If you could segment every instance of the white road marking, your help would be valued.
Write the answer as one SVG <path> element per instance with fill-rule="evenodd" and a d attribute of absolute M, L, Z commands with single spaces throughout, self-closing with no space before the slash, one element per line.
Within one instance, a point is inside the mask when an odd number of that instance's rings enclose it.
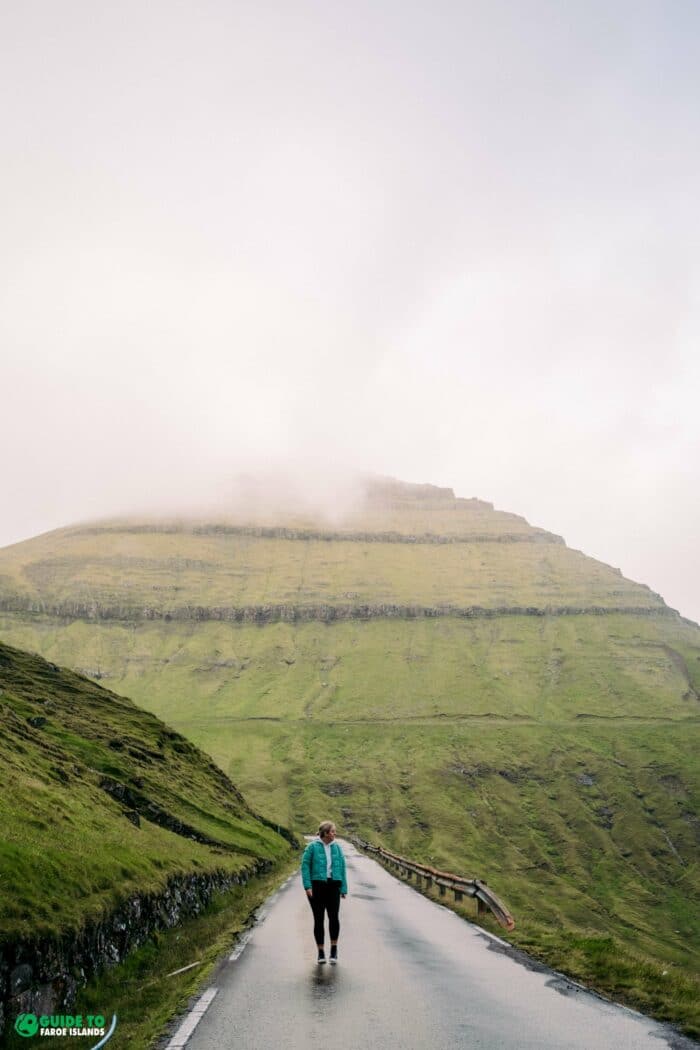
<path fill-rule="evenodd" d="M 184 1047 L 218 992 L 218 988 L 210 988 L 201 996 L 168 1044 L 166 1050 L 180 1050 Z"/>
<path fill-rule="evenodd" d="M 185 972 L 201 964 L 201 960 L 199 960 L 170 973 L 165 976 L 171 977 Z"/>
<path fill-rule="evenodd" d="M 243 952 L 249 941 L 253 930 L 247 930 L 240 938 L 229 958 L 229 962 L 235 962 Z"/>

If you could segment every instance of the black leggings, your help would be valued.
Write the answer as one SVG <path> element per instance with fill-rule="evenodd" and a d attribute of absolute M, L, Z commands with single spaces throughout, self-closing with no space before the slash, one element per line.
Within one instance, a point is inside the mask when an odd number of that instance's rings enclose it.
<path fill-rule="evenodd" d="M 314 917 L 314 937 L 317 945 L 323 945 L 325 940 L 324 923 L 325 912 L 328 911 L 330 940 L 335 942 L 338 938 L 340 929 L 339 916 L 341 882 L 336 880 L 322 881 L 313 880 L 312 885 L 312 895 L 310 902 Z"/>

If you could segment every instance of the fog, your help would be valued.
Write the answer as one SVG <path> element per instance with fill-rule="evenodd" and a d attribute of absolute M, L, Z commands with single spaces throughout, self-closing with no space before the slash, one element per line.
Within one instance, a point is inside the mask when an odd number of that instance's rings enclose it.
<path fill-rule="evenodd" d="M 692 2 L 523 1 L 403 3 L 134 2 L 11 0 L 0 7 L 1 215 L 0 302 L 2 504 L 0 545 L 82 519 L 121 513 L 227 506 L 236 476 L 284 477 L 330 510 L 348 500 L 348 477 L 373 473 L 447 486 L 521 515 L 651 587 L 685 615 L 700 621 L 699 482 L 700 184 L 697 103 L 700 86 L 700 8 Z"/>

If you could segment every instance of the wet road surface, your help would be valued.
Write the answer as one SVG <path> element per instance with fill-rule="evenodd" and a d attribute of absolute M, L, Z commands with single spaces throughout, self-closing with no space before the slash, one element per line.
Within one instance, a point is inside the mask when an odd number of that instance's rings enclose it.
<path fill-rule="evenodd" d="M 349 896 L 341 904 L 340 960 L 338 967 L 317 966 L 311 910 L 297 875 L 275 896 L 241 952 L 220 969 L 204 999 L 209 1005 L 198 1021 L 172 1038 L 172 1049 L 186 1044 L 188 1050 L 312 1050 L 325 1045 L 331 1050 L 441 1050 L 454 1047 L 487 1050 L 655 1050 L 698 1047 L 655 1022 L 584 992 L 553 972 L 515 960 L 498 941 L 399 882 L 348 843 L 343 843 L 348 865 Z"/>

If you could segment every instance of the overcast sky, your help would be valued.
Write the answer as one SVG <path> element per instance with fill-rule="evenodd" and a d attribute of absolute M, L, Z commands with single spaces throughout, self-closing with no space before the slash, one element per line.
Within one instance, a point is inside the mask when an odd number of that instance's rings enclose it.
<path fill-rule="evenodd" d="M 700 622 L 700 352 L 700 140 L 700 6 L 696 0 L 479 0 L 475 2 L 156 0 L 6 0 L 0 7 L 0 218 L 1 486 L 0 545 L 81 519 L 150 506 L 204 503 L 238 471 L 284 464 L 311 477 L 352 468 L 448 486 L 515 512 L 660 592 L 671 606 Z"/>

